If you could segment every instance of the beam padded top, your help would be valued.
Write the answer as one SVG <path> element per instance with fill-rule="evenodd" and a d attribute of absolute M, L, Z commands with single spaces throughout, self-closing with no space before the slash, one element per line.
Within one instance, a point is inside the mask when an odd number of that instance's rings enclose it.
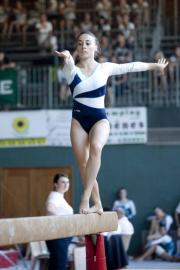
<path fill-rule="evenodd" d="M 4 219 L 0 219 L 0 246 L 22 243 L 26 243 L 34 241 L 46 240 L 55 239 L 74 236 L 87 235 L 116 230 L 118 225 L 118 220 L 116 212 L 105 212 L 101 215 L 95 214 L 96 213 L 86 215 L 82 214 L 69 215 L 59 216 L 50 216 L 30 217 L 16 218 Z"/>

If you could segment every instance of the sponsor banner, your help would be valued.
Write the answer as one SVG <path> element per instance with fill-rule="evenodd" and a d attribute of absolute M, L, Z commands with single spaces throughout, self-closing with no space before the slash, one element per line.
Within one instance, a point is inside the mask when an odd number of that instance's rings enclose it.
<path fill-rule="evenodd" d="M 110 124 L 111 128 L 109 137 L 108 144 L 128 144 L 147 143 L 147 115 L 146 108 L 142 107 L 131 107 L 129 108 L 113 108 L 107 109 L 108 117 Z M 57 146 L 71 146 L 70 136 L 71 110 L 47 110 L 48 117 L 48 121 L 47 125 L 48 129 L 48 137 L 47 144 Z"/>
<path fill-rule="evenodd" d="M 0 112 L 0 147 L 25 146 L 71 146 L 70 138 L 71 110 L 41 110 L 37 111 L 4 112 Z M 111 128 L 108 144 L 128 144 L 147 143 L 147 115 L 146 108 L 142 107 L 132 107 L 130 108 L 115 108 L 107 109 L 108 117 Z"/>
<path fill-rule="evenodd" d="M 71 123 L 72 111 L 70 110 L 47 110 L 47 123 L 48 133 L 47 140 L 47 144 L 53 146 L 71 146 L 70 137 L 70 127 Z"/>
<path fill-rule="evenodd" d="M 125 108 L 112 108 L 107 110 L 108 114 L 108 118 L 110 122 L 110 134 L 108 142 L 108 144 L 129 144 L 146 143 L 147 141 L 147 111 L 145 107 L 129 107 Z"/>
<path fill-rule="evenodd" d="M 16 104 L 17 100 L 17 71 L 14 69 L 6 69 L 4 70 L 0 70 L 0 104 Z"/>
<path fill-rule="evenodd" d="M 37 145 L 45 145 L 47 140 L 47 128 L 46 111 L 16 111 L 12 112 L 1 112 L 0 115 L 0 145 L 1 147 L 6 146 L 23 146 L 28 145 L 32 146 Z"/>

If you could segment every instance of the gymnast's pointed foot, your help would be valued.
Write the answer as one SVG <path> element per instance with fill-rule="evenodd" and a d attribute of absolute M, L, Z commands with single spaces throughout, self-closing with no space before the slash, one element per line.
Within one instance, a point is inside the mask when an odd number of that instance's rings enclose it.
<path fill-rule="evenodd" d="M 87 199 L 82 199 L 80 204 L 79 213 L 82 214 L 88 214 L 89 212 L 89 200 Z"/>
<path fill-rule="evenodd" d="M 103 209 L 101 203 L 100 204 L 96 204 L 91 207 L 90 208 L 88 213 L 98 213 L 100 216 L 103 212 Z"/>

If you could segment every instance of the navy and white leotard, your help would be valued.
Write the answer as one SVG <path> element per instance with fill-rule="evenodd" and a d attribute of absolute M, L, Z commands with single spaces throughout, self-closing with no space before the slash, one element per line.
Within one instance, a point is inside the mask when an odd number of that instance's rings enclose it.
<path fill-rule="evenodd" d="M 65 76 L 69 85 L 73 99 L 73 104 L 72 117 L 76 119 L 87 133 L 89 133 L 94 124 L 100 120 L 107 118 L 104 101 L 106 92 L 107 84 L 108 77 L 114 75 L 119 75 L 131 72 L 145 71 L 148 70 L 148 64 L 140 62 L 135 62 L 124 64 L 117 64 L 108 62 L 102 63 L 98 63 L 97 66 L 91 76 L 87 77 L 82 73 L 80 69 L 74 63 L 72 56 L 70 56 L 66 61 L 63 70 Z"/>

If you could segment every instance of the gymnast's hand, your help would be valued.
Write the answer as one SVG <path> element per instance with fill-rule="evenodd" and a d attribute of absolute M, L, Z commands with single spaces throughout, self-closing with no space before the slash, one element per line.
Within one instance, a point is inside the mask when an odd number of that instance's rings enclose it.
<path fill-rule="evenodd" d="M 74 60 L 69 51 L 67 50 L 65 50 L 61 52 L 55 51 L 54 50 L 54 55 L 55 55 L 63 59 L 63 61 L 62 68 L 64 65 L 68 65 L 66 66 L 71 69 L 72 68 L 74 67 Z"/>
<path fill-rule="evenodd" d="M 67 50 L 65 50 L 61 52 L 55 51 L 54 50 L 54 55 L 58 56 L 59 57 L 63 57 L 61 58 L 67 59 L 71 57 L 71 55 L 69 51 Z"/>
<path fill-rule="evenodd" d="M 161 58 L 160 60 L 159 58 L 157 65 L 156 63 L 157 67 L 158 71 L 159 71 L 163 74 L 166 67 L 167 67 L 168 63 L 168 62 L 165 58 Z"/>

